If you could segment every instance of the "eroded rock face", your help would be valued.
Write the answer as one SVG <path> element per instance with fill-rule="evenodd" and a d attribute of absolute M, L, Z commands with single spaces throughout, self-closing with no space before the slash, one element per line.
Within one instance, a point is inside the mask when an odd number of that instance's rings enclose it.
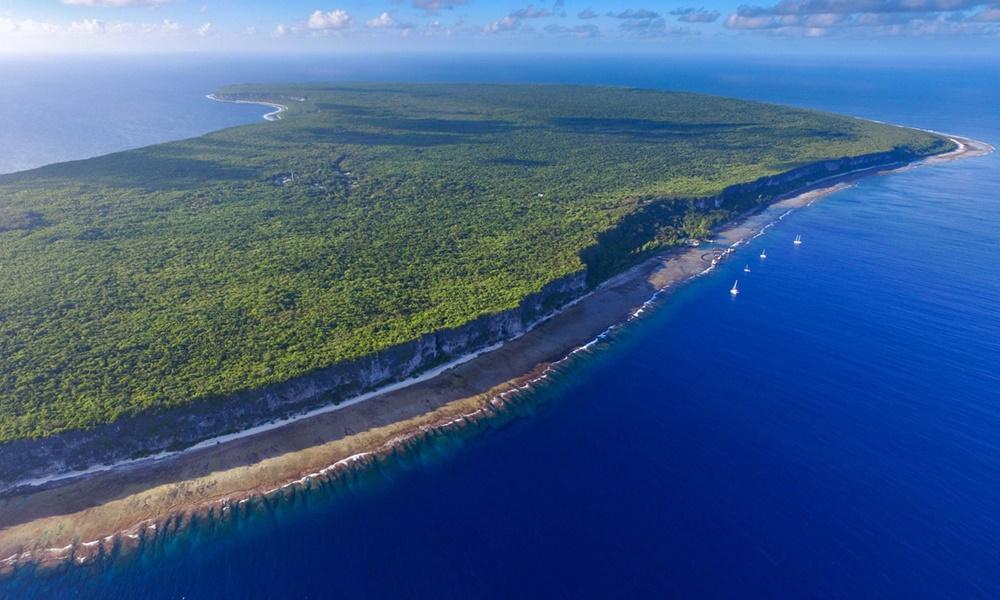
<path fill-rule="evenodd" d="M 547 284 L 540 292 L 526 298 L 518 308 L 477 319 L 461 327 L 441 330 L 361 359 L 343 362 L 283 383 L 226 397 L 202 401 L 185 407 L 145 413 L 88 430 L 66 432 L 38 440 L 21 440 L 0 444 L 0 494 L 27 479 L 79 470 L 92 466 L 191 446 L 197 442 L 354 397 L 519 335 L 554 308 L 582 295 L 595 281 L 588 281 L 586 270 Z M 755 203 L 766 203 L 788 191 L 837 175 L 860 169 L 895 166 L 916 158 L 901 152 L 887 152 L 805 165 L 781 174 L 727 188 L 721 195 L 697 201 L 702 208 L 729 206 L 745 209 Z"/>
<path fill-rule="evenodd" d="M 185 407 L 147 413 L 88 430 L 67 432 L 39 440 L 20 440 L 0 445 L 0 492 L 21 481 L 42 476 L 81 470 L 88 467 L 190 446 L 200 441 L 341 401 L 395 382 L 402 381 L 426 370 L 524 333 L 532 324 L 556 308 L 586 291 L 586 274 L 580 272 L 548 284 L 538 293 L 527 297 L 517 309 L 481 317 L 461 327 L 441 330 L 361 359 L 339 363 L 287 382 L 222 398 L 207 400 Z"/>
<path fill-rule="evenodd" d="M 804 165 L 776 175 L 761 178 L 752 182 L 731 186 L 713 199 L 715 207 L 721 207 L 723 203 L 753 194 L 762 193 L 766 195 L 790 186 L 801 187 L 809 182 L 819 182 L 826 178 L 844 174 L 852 171 L 880 167 L 885 168 L 906 163 L 918 157 L 903 151 L 891 151 L 825 161 Z"/>

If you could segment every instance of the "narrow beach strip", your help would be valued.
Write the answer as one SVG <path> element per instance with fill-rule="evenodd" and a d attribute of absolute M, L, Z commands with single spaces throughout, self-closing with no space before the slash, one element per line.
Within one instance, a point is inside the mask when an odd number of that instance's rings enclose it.
<path fill-rule="evenodd" d="M 239 104 L 252 104 L 270 107 L 276 110 L 264 114 L 263 118 L 268 121 L 276 121 L 281 119 L 281 113 L 287 111 L 288 107 L 280 104 L 263 101 L 241 100 L 232 100 L 220 98 L 213 93 L 205 95 L 208 99 L 219 102 Z"/>
<path fill-rule="evenodd" d="M 66 546 L 84 539 L 83 548 L 98 547 L 94 542 L 112 536 L 133 537 L 140 526 L 173 515 L 272 493 L 380 455 L 427 433 L 483 418 L 502 409 L 507 398 L 546 378 L 553 368 L 602 339 L 609 331 L 641 316 L 650 305 L 685 281 L 713 271 L 703 248 L 680 248 L 652 258 L 620 274 L 540 320 L 519 337 L 472 353 L 419 375 L 336 404 L 200 443 L 184 450 L 22 483 L 36 485 L 74 478 L 57 486 L 24 492 L 0 500 L 0 556 L 11 556 L 0 562 L 0 567 L 23 563 L 53 547 L 62 556 Z M 791 210 L 846 187 L 858 178 L 897 169 L 875 167 L 810 183 L 803 190 L 724 227 L 715 234 L 718 252 L 723 258 L 788 215 Z M 952 136 L 959 148 L 921 163 L 989 153 L 991 145 Z M 42 533 L 48 536 L 42 546 L 38 543 Z"/>

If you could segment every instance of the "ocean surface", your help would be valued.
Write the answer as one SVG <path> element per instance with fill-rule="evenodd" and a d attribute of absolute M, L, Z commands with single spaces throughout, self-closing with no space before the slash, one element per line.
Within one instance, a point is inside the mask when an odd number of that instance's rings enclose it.
<path fill-rule="evenodd" d="M 793 213 L 712 273 L 684 287 L 648 314 L 583 354 L 532 393 L 520 417 L 475 437 L 440 440 L 352 481 L 341 490 L 268 506 L 254 517 L 223 528 L 200 522 L 188 533 L 123 560 L 41 576 L 26 571 L 0 585 L 2 598 L 447 597 L 992 597 L 1000 597 L 1000 157 L 993 155 L 873 178 Z M 1000 142 L 1000 66 L 966 60 L 822 61 L 822 60 L 525 57 L 452 60 L 438 58 L 158 59 L 156 64 L 80 60 L 0 62 L 0 173 L 181 137 L 258 119 L 267 108 L 214 104 L 202 97 L 220 83 L 251 81 L 404 79 L 605 83 L 697 91 L 801 105 Z M 727 291 L 737 277 L 743 293 L 733 299 Z"/>

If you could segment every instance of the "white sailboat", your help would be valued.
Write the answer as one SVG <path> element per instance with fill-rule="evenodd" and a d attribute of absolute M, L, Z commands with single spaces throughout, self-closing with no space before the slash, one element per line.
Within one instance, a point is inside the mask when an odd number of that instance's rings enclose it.
<path fill-rule="evenodd" d="M 730 290 L 730 294 L 734 296 L 739 294 L 738 284 L 738 280 L 736 280 L 733 286 Z"/>
<path fill-rule="evenodd" d="M 760 255 L 761 260 L 762 259 L 766 259 L 767 257 L 766 253 L 766 249 L 763 249 Z"/>
<path fill-rule="evenodd" d="M 802 244 L 801 235 L 796 235 L 796 237 L 793 243 L 796 245 L 800 245 Z"/>
<path fill-rule="evenodd" d="M 750 268 L 748 264 L 743 268 L 743 272 L 748 273 L 750 272 Z"/>

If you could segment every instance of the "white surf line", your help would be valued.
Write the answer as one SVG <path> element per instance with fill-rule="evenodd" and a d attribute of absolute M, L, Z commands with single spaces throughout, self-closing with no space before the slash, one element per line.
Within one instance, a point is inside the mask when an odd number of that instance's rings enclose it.
<path fill-rule="evenodd" d="M 943 154 L 926 157 L 924 161 L 935 159 L 941 159 L 964 153 L 968 149 L 968 145 L 960 140 L 964 139 L 975 142 L 986 147 L 986 154 L 994 153 L 996 147 L 990 143 L 966 137 L 926 128 L 915 127 L 863 117 L 853 116 L 858 119 L 891 126 L 921 131 L 945 137 L 955 143 L 958 147 L 957 149 Z"/>
<path fill-rule="evenodd" d="M 160 453 L 146 457 L 125 460 L 109 464 L 94 466 L 86 469 L 22 480 L 5 487 L 4 490 L 22 487 L 34 487 L 58 481 L 157 462 L 201 449 L 273 430 L 300 420 L 343 409 L 380 395 L 401 389 L 432 378 L 447 370 L 462 364 L 497 348 L 503 344 L 495 344 L 475 352 L 471 353 L 419 375 L 355 397 L 340 403 L 321 407 L 305 413 L 256 426 L 245 430 L 208 439 L 181 450 Z"/>
<path fill-rule="evenodd" d="M 936 158 L 947 158 L 956 155 L 962 154 L 969 150 L 969 145 L 961 140 L 968 140 L 984 146 L 983 154 L 992 154 L 996 149 L 994 145 L 983 141 L 962 137 L 954 137 L 950 134 L 939 132 L 933 130 L 925 129 L 924 131 L 945 136 L 959 146 L 957 150 L 940 155 L 928 157 L 928 160 Z M 970 151 L 975 152 L 979 151 L 975 146 Z"/>
<path fill-rule="evenodd" d="M 341 459 L 319 470 L 260 493 L 260 497 L 266 497 L 295 485 L 301 485 L 334 471 L 343 466 L 374 456 L 414 437 L 417 433 L 411 431 L 392 438 L 374 449 L 357 453 Z M 586 343 L 573 349 L 564 357 L 548 365 L 542 373 L 521 385 L 497 394 L 490 399 L 489 403 L 501 409 L 502 402 L 511 395 L 530 390 L 536 384 L 547 379 L 560 366 L 570 360 L 577 354 L 588 350 L 603 339 L 615 329 L 625 324 L 621 323 L 612 325 Z M 420 427 L 420 432 L 432 432 L 439 431 L 461 421 L 471 419 L 484 412 L 485 408 L 479 408 L 443 423 Z M 116 535 L 124 535 L 134 540 L 140 537 L 136 532 L 141 528 L 156 530 L 156 524 L 146 520 L 134 526 L 103 538 L 106 543 L 113 540 Z M 15 553 L 0 563 L 10 566 L 29 561 L 33 558 L 31 550 L 19 554 Z M 37 553 L 57 554 L 69 551 L 74 546 L 71 544 L 62 548 L 53 548 L 39 549 Z M 228 497 L 209 504 L 220 504 L 224 510 L 230 508 L 231 502 Z M 671 285 L 656 291 L 644 305 L 654 300 Z M 95 540 L 84 542 L 80 545 L 86 547 L 92 547 L 100 542 L 100 538 Z M 250 496 L 239 500 L 235 505 L 240 505 L 250 501 Z M 78 557 L 80 565 L 87 561 L 88 557 Z M 557 311 L 540 320 L 536 324 L 555 315 Z M 570 304 L 573 304 L 594 292 L 592 291 Z M 633 315 L 625 323 L 633 320 L 639 315 Z"/>
<path fill-rule="evenodd" d="M 380 452 L 412 437 L 414 433 L 409 433 L 392 438 L 376 449 L 355 454 L 339 460 L 315 472 L 307 474 L 298 479 L 260 493 L 260 497 L 267 497 L 277 492 L 298 484 L 305 484 L 312 480 L 322 476 L 343 466 L 375 455 Z M 116 533 L 93 540 L 79 543 L 80 547 L 90 548 L 102 542 L 109 544 L 113 542 L 116 536 L 125 536 L 136 541 L 141 537 L 137 532 L 140 528 L 156 531 L 156 524 L 147 519 L 129 528 L 120 530 Z M 7 558 L 0 561 L 0 565 L 15 566 L 19 563 L 25 563 L 33 558 L 31 550 L 21 553 L 16 553 Z M 229 498 L 225 497 L 201 506 L 207 506 L 211 504 L 219 505 L 223 511 L 230 510 L 234 505 Z M 453 420 L 438 426 L 429 428 L 446 427 L 458 421 L 469 418 L 481 413 L 483 409 L 479 409 L 470 413 L 464 414 Z M 75 544 L 62 548 L 45 548 L 36 550 L 37 553 L 56 554 L 68 551 Z M 83 556 L 76 558 L 81 565 L 92 558 L 92 557 Z M 239 505 L 249 502 L 250 497 L 244 497 L 234 504 Z M 428 428 L 421 427 L 422 431 Z"/>
<path fill-rule="evenodd" d="M 641 263 L 607 280 L 593 289 L 528 325 L 523 332 L 509 339 L 462 356 L 450 362 L 405 380 L 382 387 L 336 404 L 324 406 L 310 411 L 236 432 L 207 439 L 181 450 L 164 452 L 135 459 L 128 459 L 105 465 L 96 465 L 85 469 L 20 480 L 0 489 L 4 491 L 25 487 L 36 487 L 50 483 L 121 469 L 149 464 L 198 450 L 273 430 L 301 420 L 343 409 L 378 396 L 405 388 L 430 379 L 442 373 L 501 347 L 505 343 L 518 339 L 539 325 L 584 300 L 599 290 L 617 283 L 630 276 L 632 272 L 643 267 L 645 263 Z M 855 169 L 845 174 L 834 175 L 818 180 L 811 185 L 835 178 L 872 169 L 872 167 Z M 777 222 L 772 221 L 761 228 L 751 239 L 756 239 Z M 693 276 L 703 276 L 714 270 L 715 266 L 710 266 Z M 614 327 L 613 326 L 592 341 L 593 344 Z M 642 307 L 651 302 L 651 297 Z M 653 294 L 658 296 L 662 289 Z M 570 354 L 582 350 L 578 348 Z M 644 311 L 640 310 L 633 318 Z"/>
<path fill-rule="evenodd" d="M 932 162 L 936 160 L 943 160 L 958 157 L 967 152 L 975 152 L 979 150 L 974 146 L 970 149 L 969 145 L 962 141 L 964 139 L 983 145 L 985 148 L 984 154 L 989 154 L 995 151 L 995 147 L 991 144 L 970 138 L 961 137 L 950 134 L 929 129 L 919 128 L 914 128 L 921 131 L 945 137 L 957 145 L 956 149 L 946 153 L 926 157 L 923 161 Z"/>
<path fill-rule="evenodd" d="M 233 433 L 211 438 L 180 450 L 166 452 L 135 459 L 128 459 L 105 465 L 97 465 L 86 469 L 21 480 L 0 489 L 4 491 L 25 487 L 34 487 L 64 480 L 157 462 L 201 449 L 273 430 L 301 420 L 343 409 L 361 402 L 429 380 L 446 371 L 493 351 L 531 331 L 539 325 L 577 304 L 605 287 L 612 286 L 626 278 L 634 271 L 644 267 L 643 262 L 605 281 L 593 289 L 528 325 L 524 331 L 506 340 L 460 357 L 450 362 L 405 380 L 382 387 L 336 404 L 324 406 L 310 411 Z M 678 282 L 671 282 L 656 292 L 630 316 L 629 321 L 642 314 L 647 306 L 656 300 L 660 294 Z M 793 211 L 794 207 L 762 227 L 748 239 L 756 239 Z M 841 174 L 828 176 L 811 183 L 810 187 L 828 180 L 878 168 L 874 167 L 864 167 Z M 572 351 L 566 358 L 590 347 L 619 325 L 615 324 L 587 344 Z M 709 266 L 700 272 L 681 280 L 681 283 L 692 277 L 704 276 L 713 271 L 716 266 Z M 724 252 L 723 257 L 735 249 L 735 245 Z M 817 189 L 811 189 L 801 193 L 809 193 Z M 238 101 L 249 103 L 258 102 Z"/>
<path fill-rule="evenodd" d="M 277 109 L 263 115 L 264 120 L 275 121 L 282 119 L 280 114 L 288 110 L 287 106 L 275 103 L 263 101 L 239 100 L 228 100 L 220 98 L 213 93 L 205 95 L 208 99 L 219 102 L 241 104 L 253 104 L 271 107 Z"/>
<path fill-rule="evenodd" d="M 671 288 L 710 273 L 716 269 L 718 265 L 711 265 L 702 271 L 691 274 L 684 278 L 669 282 L 657 290 L 622 322 L 612 324 L 589 341 L 573 349 L 561 358 L 547 365 L 540 374 L 523 383 L 493 396 L 488 402 L 499 409 L 511 395 L 529 391 L 539 383 L 548 379 L 558 369 L 580 353 L 588 351 L 615 331 L 628 325 L 638 319 Z M 316 471 L 268 490 L 259 494 L 264 497 L 298 484 L 303 484 L 334 471 L 342 466 L 375 456 L 380 452 L 414 436 L 416 432 L 409 432 L 392 438 L 375 449 L 350 455 Z M 798 209 L 813 205 L 819 198 L 853 186 L 845 181 L 831 186 L 826 194 L 813 198 L 806 204 L 789 208 L 771 220 L 749 227 L 750 234 L 736 240 L 722 253 L 723 257 L 734 252 L 741 246 L 765 234 L 767 229 L 771 228 Z M 604 287 L 645 265 L 645 261 L 599 285 L 594 289 L 529 325 L 525 333 Z M 421 432 L 440 430 L 461 421 L 471 419 L 482 413 L 486 409 L 480 408 L 440 424 L 420 427 Z M 106 542 L 121 534 L 135 540 L 140 537 L 135 531 L 144 526 L 148 529 L 156 530 L 156 525 L 148 520 L 104 538 Z M 5 564 L 11 565 L 31 559 L 31 551 L 0 559 L 0 565 Z M 458 360 L 463 362 L 502 346 L 503 342 Z M 343 407 L 345 403 L 331 407 L 324 407 L 298 418 L 306 418 L 311 415 L 334 410 Z M 69 547 L 43 549 L 39 552 L 57 553 L 66 551 Z M 229 497 L 215 501 L 225 509 L 229 508 Z M 99 539 L 80 544 L 87 547 L 97 544 Z M 237 505 L 249 502 L 250 497 L 239 499 Z M 362 396 L 370 397 L 385 392 L 376 391 Z M 360 396 L 348 402 L 355 404 L 364 398 Z M 170 454 L 180 454 L 193 449 L 193 447 Z M 450 363 L 440 369 L 444 371 L 455 363 Z M 409 380 L 392 385 L 407 384 Z M 798 196 L 792 196 L 784 200 L 792 200 Z M 151 459 L 147 458 L 135 461 L 142 462 Z M 83 563 L 86 559 L 81 557 L 79 562 Z M 817 190 L 801 192 L 807 194 Z M 412 383 L 417 383 L 417 376 Z M 209 446 L 210 440 L 204 443 Z"/>
<path fill-rule="evenodd" d="M 408 387 L 431 379 L 446 371 L 493 351 L 533 330 L 538 326 L 587 298 L 594 293 L 629 273 L 630 269 L 529 324 L 524 331 L 505 340 L 459 357 L 449 362 L 404 380 L 384 386 L 336 404 L 327 405 L 296 415 L 270 422 L 237 432 L 207 439 L 180 450 L 163 452 L 145 457 L 124 460 L 109 464 L 93 466 L 85 469 L 20 480 L 0 489 L 0 491 L 34 487 L 68 479 L 72 479 L 104 472 L 140 466 L 157 462 L 209 447 L 266 432 L 309 418 L 343 409 L 376 397 Z"/>

